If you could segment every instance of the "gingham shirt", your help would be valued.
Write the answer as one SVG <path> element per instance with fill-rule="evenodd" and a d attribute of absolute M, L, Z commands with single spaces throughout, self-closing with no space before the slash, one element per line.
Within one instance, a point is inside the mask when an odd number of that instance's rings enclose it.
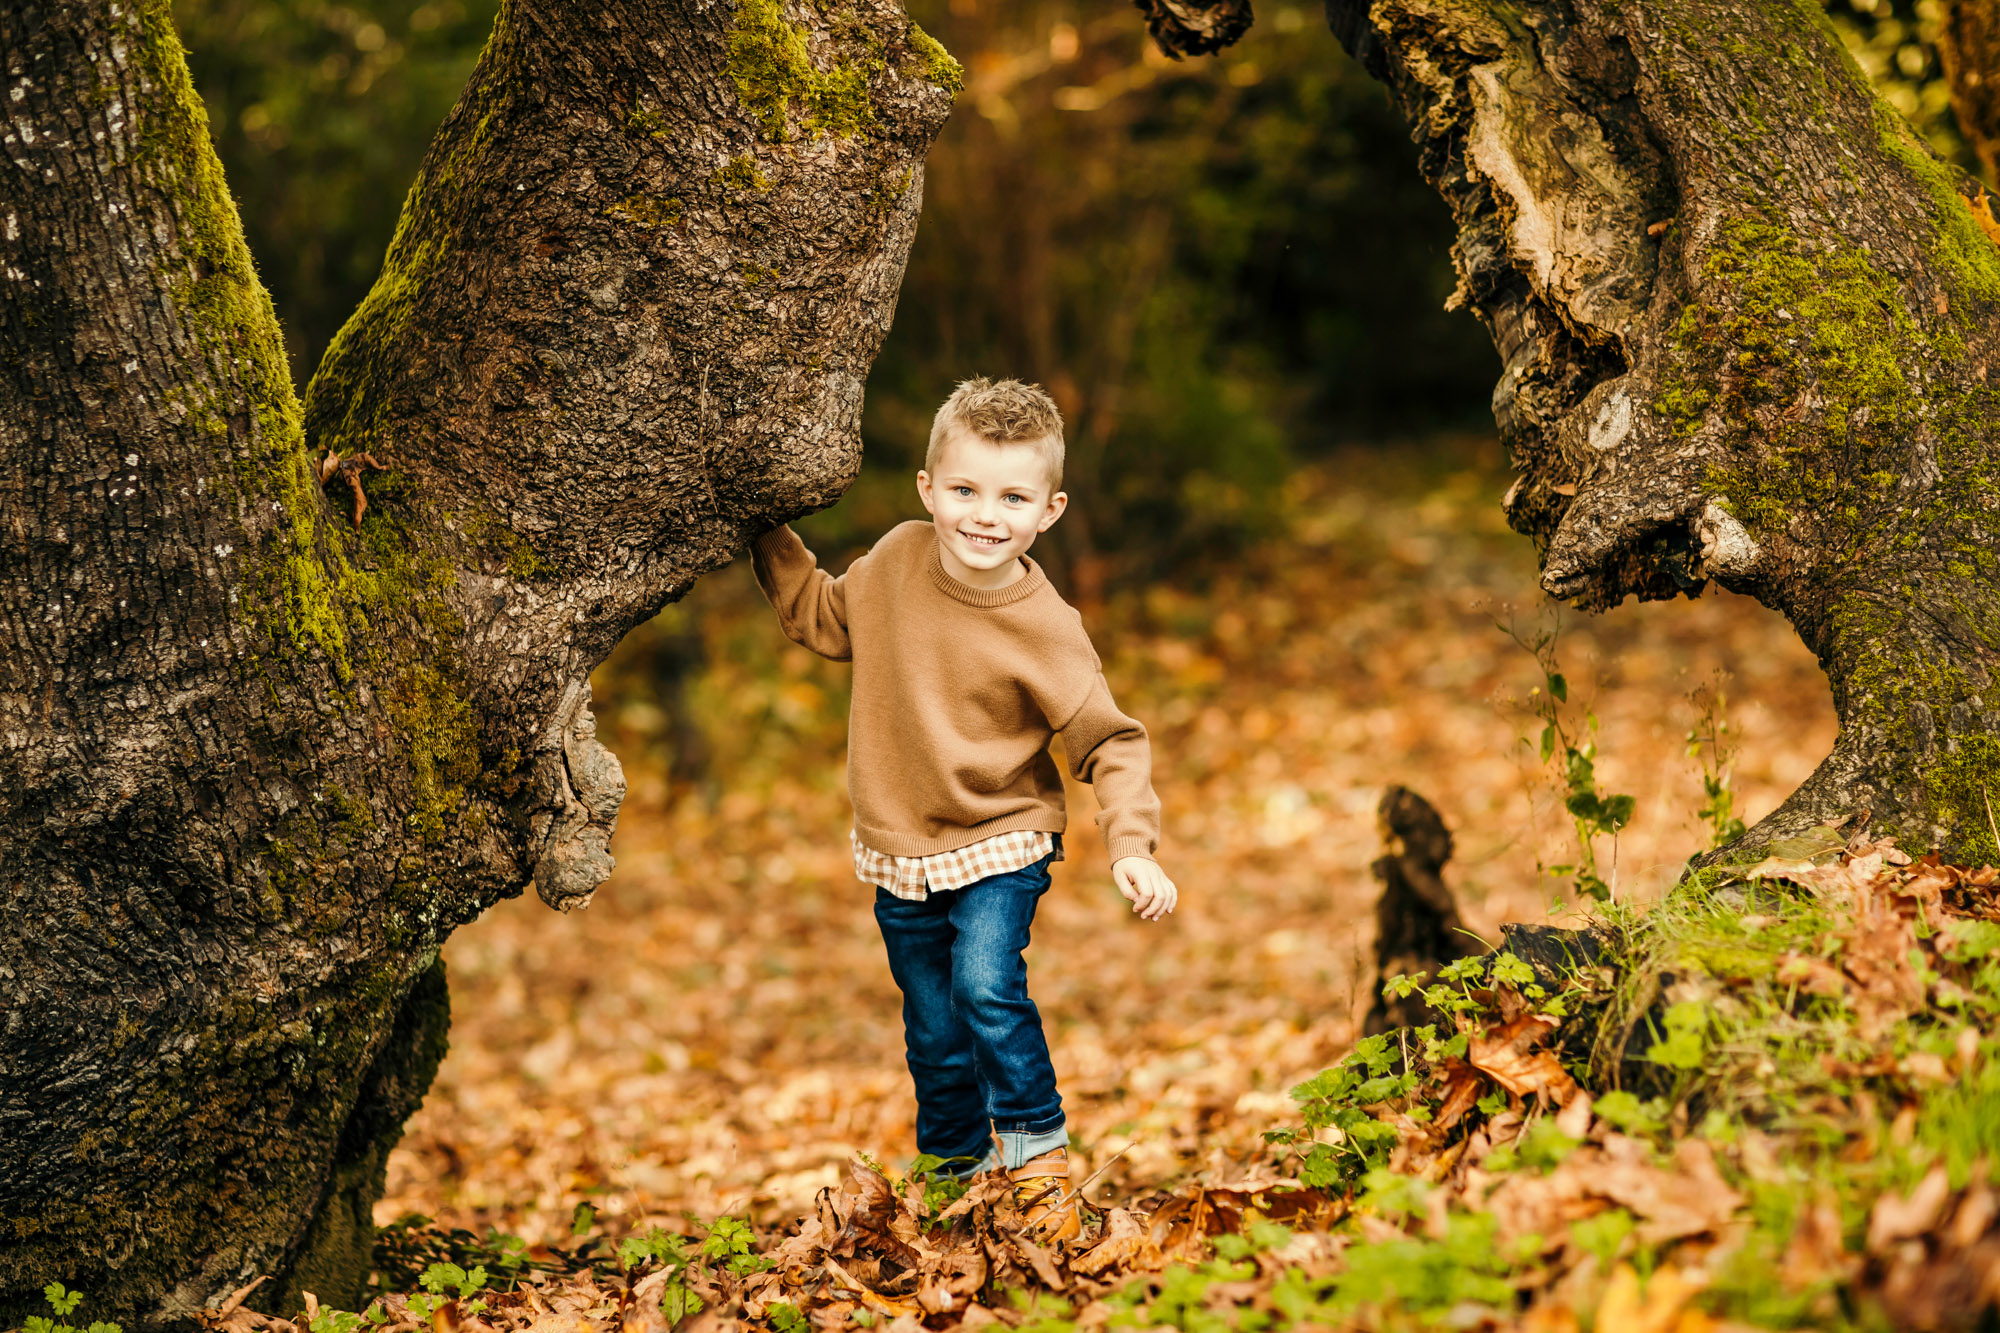
<path fill-rule="evenodd" d="M 999 834 L 955 850 L 918 857 L 890 856 L 867 847 L 851 832 L 855 873 L 862 882 L 877 885 L 899 899 L 923 902 L 930 892 L 960 889 L 985 878 L 1025 868 L 1048 856 L 1063 859 L 1051 833 L 1033 830 L 1020 830 Z"/>

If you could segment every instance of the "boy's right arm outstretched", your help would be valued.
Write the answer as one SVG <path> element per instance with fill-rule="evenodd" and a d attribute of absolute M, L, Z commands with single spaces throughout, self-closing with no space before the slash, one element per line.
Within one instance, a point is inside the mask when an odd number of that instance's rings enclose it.
<path fill-rule="evenodd" d="M 834 578 L 818 568 L 817 559 L 788 526 L 781 526 L 759 537 L 752 545 L 753 564 L 758 584 L 777 612 L 784 632 L 795 642 L 831 660 L 849 660 L 851 655 L 845 595 L 845 576 Z"/>

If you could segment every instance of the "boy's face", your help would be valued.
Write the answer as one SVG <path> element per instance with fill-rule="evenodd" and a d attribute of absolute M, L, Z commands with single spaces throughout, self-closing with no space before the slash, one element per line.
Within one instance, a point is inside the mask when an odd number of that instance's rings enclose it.
<path fill-rule="evenodd" d="M 990 589 L 1008 585 L 1024 572 L 1017 562 L 1039 535 L 1053 525 L 1066 507 L 1067 495 L 1052 488 L 1047 468 L 1039 452 L 1029 443 L 996 444 L 960 433 L 950 438 L 939 453 L 935 475 L 920 470 L 917 479 L 919 493 L 934 521 L 945 571 L 971 586 Z"/>

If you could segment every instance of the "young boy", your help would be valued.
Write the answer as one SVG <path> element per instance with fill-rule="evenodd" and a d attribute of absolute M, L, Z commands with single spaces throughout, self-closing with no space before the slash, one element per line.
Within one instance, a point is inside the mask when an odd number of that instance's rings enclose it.
<path fill-rule="evenodd" d="M 904 1002 L 908 1065 L 917 1091 L 917 1148 L 975 1171 L 1007 1167 L 1031 1225 L 1046 1239 L 1069 1239 L 1080 1228 L 1068 1182 L 1065 1120 L 1038 1011 L 1027 993 L 1023 950 L 1066 825 L 1063 785 L 1047 747 L 1060 733 L 1073 775 L 1094 785 L 1116 886 L 1143 919 L 1157 922 L 1175 907 L 1178 891 L 1154 861 L 1160 819 L 1145 728 L 1116 708 L 1078 613 L 1060 598 L 1027 551 L 1064 513 L 1062 421 L 1054 402 L 1036 385 L 973 378 L 960 385 L 937 412 L 916 487 L 932 521 L 899 524 L 838 578 L 828 576 L 788 526 L 766 533 L 752 547 L 757 578 L 789 638 L 824 656 L 854 662 L 849 757 L 855 874 L 876 887 L 875 912 Z"/>

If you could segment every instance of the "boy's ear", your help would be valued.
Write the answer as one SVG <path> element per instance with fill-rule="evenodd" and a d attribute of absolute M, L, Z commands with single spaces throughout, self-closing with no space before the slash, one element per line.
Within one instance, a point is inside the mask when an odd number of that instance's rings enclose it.
<path fill-rule="evenodd" d="M 919 469 L 916 478 L 917 489 L 922 503 L 927 512 L 935 513 L 932 496 L 932 482 L 926 470 Z"/>
<path fill-rule="evenodd" d="M 1058 491 L 1050 499 L 1046 513 L 1037 527 L 1037 533 L 1044 533 L 1052 527 L 1066 509 L 1068 500 L 1066 492 Z"/>

